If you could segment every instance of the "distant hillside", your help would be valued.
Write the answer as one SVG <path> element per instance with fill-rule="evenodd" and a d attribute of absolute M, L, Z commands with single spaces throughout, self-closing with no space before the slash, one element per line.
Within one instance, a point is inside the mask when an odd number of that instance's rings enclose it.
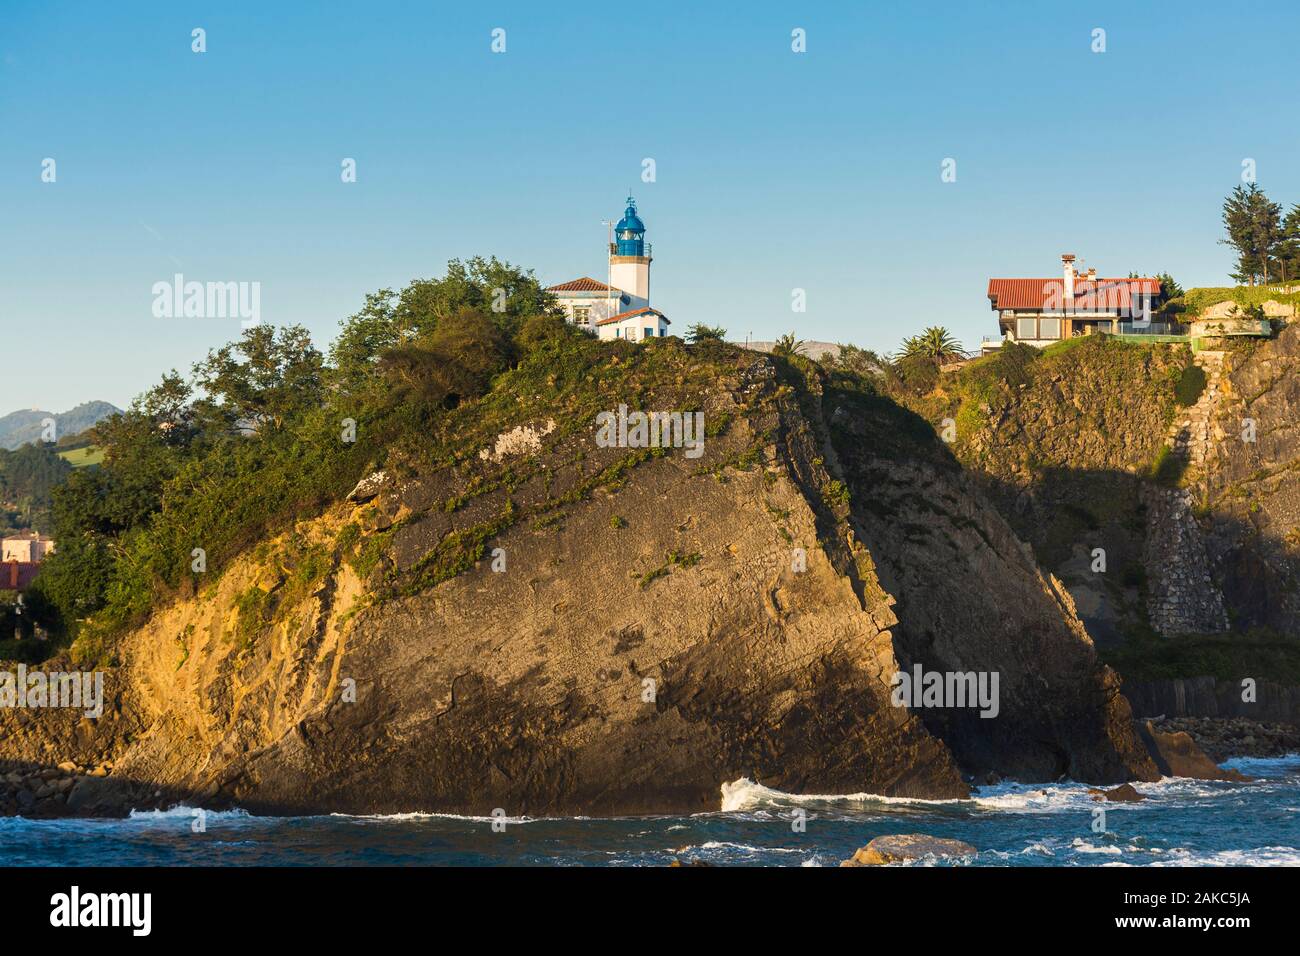
<path fill-rule="evenodd" d="M 48 533 L 52 526 L 51 514 L 52 490 L 73 471 L 74 464 L 68 461 L 50 445 L 29 444 L 13 451 L 0 449 L 0 533 L 7 534 L 12 532 L 32 529 Z"/>
<path fill-rule="evenodd" d="M 57 414 L 37 409 L 26 409 L 13 412 L 0 418 L 0 448 L 12 450 L 41 438 L 43 421 L 48 418 L 55 418 L 58 439 L 74 435 L 91 427 L 103 419 L 121 411 L 115 405 L 101 401 L 85 402 L 66 412 Z"/>
<path fill-rule="evenodd" d="M 799 353 L 813 360 L 818 360 L 827 355 L 837 355 L 839 351 L 839 345 L 833 343 L 809 340 L 804 342 Z M 740 347 L 763 352 L 770 353 L 775 345 L 774 341 L 750 341 L 749 343 L 737 342 L 733 343 Z"/>

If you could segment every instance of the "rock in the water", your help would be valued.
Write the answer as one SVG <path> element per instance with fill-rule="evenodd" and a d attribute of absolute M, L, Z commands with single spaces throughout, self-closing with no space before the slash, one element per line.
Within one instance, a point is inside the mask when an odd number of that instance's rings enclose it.
<path fill-rule="evenodd" d="M 939 858 L 973 856 L 978 852 L 976 848 L 962 841 L 928 836 L 924 834 L 892 834 L 875 838 L 855 853 L 853 857 L 840 863 L 842 867 L 872 866 L 911 861 L 928 857 Z"/>
<path fill-rule="evenodd" d="M 1138 802 L 1147 798 L 1130 784 L 1125 783 L 1109 791 L 1090 788 L 1089 793 L 1093 794 L 1093 799 L 1099 802 L 1103 801 L 1118 802 Z"/>
<path fill-rule="evenodd" d="M 1151 721 L 1135 723 L 1138 736 L 1146 746 L 1156 766 L 1163 776 L 1223 780 L 1243 782 L 1253 779 L 1235 770 L 1225 770 L 1214 763 L 1186 732 L 1167 733 L 1157 730 Z"/>

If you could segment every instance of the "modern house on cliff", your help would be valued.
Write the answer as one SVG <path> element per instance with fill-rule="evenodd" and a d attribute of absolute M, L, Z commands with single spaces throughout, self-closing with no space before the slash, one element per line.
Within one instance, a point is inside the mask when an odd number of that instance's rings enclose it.
<path fill-rule="evenodd" d="M 1098 278 L 1095 268 L 1083 273 L 1077 272 L 1075 254 L 1062 254 L 1062 274 L 1054 278 L 993 278 L 989 280 L 987 295 L 992 309 L 997 313 L 1000 334 L 996 340 L 986 340 L 981 347 L 984 353 L 997 348 L 1005 341 L 1021 342 L 1041 347 L 1066 339 L 1095 332 L 1157 334 L 1174 331 L 1152 320 L 1164 297 L 1160 280 L 1153 278 Z"/>

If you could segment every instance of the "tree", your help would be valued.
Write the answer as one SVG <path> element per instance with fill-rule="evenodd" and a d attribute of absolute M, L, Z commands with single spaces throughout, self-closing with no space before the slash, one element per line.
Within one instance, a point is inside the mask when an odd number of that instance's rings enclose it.
<path fill-rule="evenodd" d="M 72 466 L 56 452 L 53 446 L 43 443 L 28 443 L 12 451 L 0 448 L 0 503 L 12 507 L 15 512 L 14 528 L 32 528 L 48 532 L 49 526 L 52 489 L 65 480 L 72 471 Z M 2 507 L 0 511 L 0 531 L 7 530 L 5 516 L 10 507 Z"/>
<path fill-rule="evenodd" d="M 1151 277 L 1160 280 L 1162 296 L 1167 300 L 1181 297 L 1185 294 L 1185 290 L 1168 272 L 1160 272 Z M 1135 272 L 1130 272 L 1128 278 L 1133 279 L 1144 278 Z"/>
<path fill-rule="evenodd" d="M 776 356 L 789 357 L 802 354 L 806 346 L 805 341 L 796 339 L 794 332 L 781 335 L 775 342 L 771 353 Z"/>
<path fill-rule="evenodd" d="M 367 295 L 362 309 L 341 322 L 342 330 L 330 348 L 330 359 L 334 369 L 333 378 L 349 393 L 362 386 L 373 371 L 374 364 L 380 354 L 398 345 L 412 335 L 413 331 L 404 327 L 398 319 L 395 307 L 397 296 L 393 289 L 385 288 Z"/>
<path fill-rule="evenodd" d="M 1159 272 L 1155 277 L 1160 281 L 1162 294 L 1165 300 L 1180 298 L 1185 294 L 1185 290 L 1168 272 Z"/>
<path fill-rule="evenodd" d="M 1300 204 L 1294 204 L 1283 222 L 1281 241 L 1279 245 L 1278 259 L 1282 282 L 1286 282 L 1300 277 Z"/>
<path fill-rule="evenodd" d="M 208 358 L 194 366 L 195 380 L 207 396 L 196 404 L 196 411 L 206 420 L 224 423 L 229 430 L 281 430 L 288 420 L 321 405 L 324 396 L 322 355 L 312 344 L 308 331 L 300 325 L 278 329 L 266 324 L 246 329 L 240 341 L 210 352 Z"/>
<path fill-rule="evenodd" d="M 902 349 L 902 358 L 919 357 L 929 359 L 940 365 L 963 359 L 967 356 L 960 344 L 944 327 L 928 327 L 923 332 L 904 341 Z"/>
<path fill-rule="evenodd" d="M 1238 185 L 1225 200 L 1222 218 L 1228 237 L 1220 242 L 1233 248 L 1237 254 L 1236 271 L 1230 274 L 1235 281 L 1253 286 L 1259 281 L 1268 282 L 1270 267 L 1278 255 L 1283 238 L 1280 205 L 1270 201 L 1254 182 L 1244 186 Z"/>
<path fill-rule="evenodd" d="M 700 344 L 706 342 L 724 342 L 727 330 L 720 326 L 711 326 L 700 323 L 696 323 L 688 328 L 686 338 L 689 344 Z"/>
<path fill-rule="evenodd" d="M 341 323 L 341 331 L 330 351 L 334 382 L 349 393 L 365 386 L 381 354 L 434 332 L 440 322 L 449 320 L 466 309 L 491 317 L 500 332 L 513 341 L 527 319 L 537 315 L 560 316 L 554 297 L 543 288 L 530 269 L 526 271 L 495 258 L 474 257 L 466 261 L 450 260 L 443 278 L 415 280 L 399 292 L 386 288 L 368 295 L 361 310 Z"/>
<path fill-rule="evenodd" d="M 474 309 L 466 307 L 443 320 L 429 333 L 385 352 L 380 358 L 378 367 L 389 387 L 391 399 L 401 402 L 413 399 L 431 405 L 439 405 L 450 408 L 465 400 L 479 397 L 487 391 L 494 376 L 508 367 L 509 343 L 493 321 Z"/>

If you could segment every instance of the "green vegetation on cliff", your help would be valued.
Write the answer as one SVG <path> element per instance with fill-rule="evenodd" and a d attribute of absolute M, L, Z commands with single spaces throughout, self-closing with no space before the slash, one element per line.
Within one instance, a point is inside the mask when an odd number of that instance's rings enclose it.
<path fill-rule="evenodd" d="M 385 289 L 369 297 L 362 311 L 345 321 L 328 362 L 302 329 L 259 326 L 247 330 L 239 341 L 212 351 L 187 378 L 172 371 L 124 412 L 98 424 L 96 441 L 105 450 L 101 466 L 73 472 L 53 493 L 54 530 L 60 549 L 46 561 L 31 594 L 33 610 L 60 636 L 55 646 L 77 636 L 88 657 L 101 654 L 104 639 L 142 621 L 158 601 L 194 592 L 204 575 L 218 575 L 227 562 L 271 533 L 340 499 L 366 468 L 382 464 L 391 449 L 429 434 L 461 405 L 481 397 L 496 376 L 567 333 L 533 275 L 494 260 L 451 262 L 446 278 L 415 281 L 399 294 Z M 71 467 L 49 452 L 59 467 Z"/>
<path fill-rule="evenodd" d="M 285 556 L 279 573 L 243 594 L 234 638 L 243 647 L 332 562 L 345 561 L 364 579 L 370 601 L 416 593 L 462 573 L 484 557 L 490 540 L 523 521 L 538 529 L 562 523 L 568 508 L 600 491 L 617 489 L 637 465 L 663 455 L 662 448 L 623 449 L 600 463 L 591 455 L 588 431 L 598 413 L 619 406 L 692 412 L 725 374 L 734 377 L 754 356 L 707 337 L 694 347 L 672 337 L 644 343 L 601 342 L 564 321 L 531 275 L 490 259 L 451 264 L 447 276 L 373 294 L 344 325 L 327 359 L 300 328 L 255 327 L 195 365 L 189 378 L 172 372 L 122 414 L 99 424 L 102 465 L 72 473 L 53 495 L 59 551 L 48 560 L 31 593 L 33 609 L 49 626 L 85 660 L 111 659 L 113 640 L 167 602 L 198 593 L 236 557 L 342 500 L 360 477 L 382 472 L 395 487 L 416 478 L 439 495 L 433 510 L 445 528 L 423 513 L 387 516 L 371 505 L 340 531 L 330 552 Z M 499 455 L 492 449 L 526 422 L 540 423 L 528 438 L 555 452 L 544 463 L 536 456 Z M 755 448 L 738 448 L 726 466 L 753 467 Z M 710 417 L 709 438 L 717 436 L 740 409 Z M 669 567 L 696 560 L 687 556 L 669 560 Z"/>

